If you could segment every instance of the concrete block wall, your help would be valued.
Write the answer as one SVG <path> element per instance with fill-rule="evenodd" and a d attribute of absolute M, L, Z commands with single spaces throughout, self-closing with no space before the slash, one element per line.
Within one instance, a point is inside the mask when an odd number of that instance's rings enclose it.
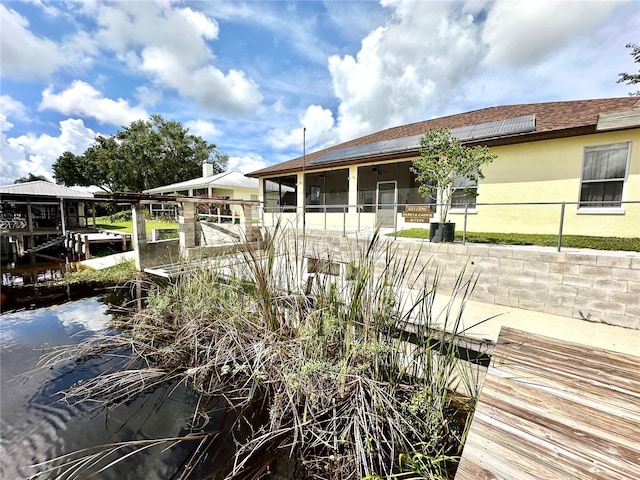
<path fill-rule="evenodd" d="M 136 266 L 140 271 L 145 268 L 174 263 L 180 260 L 179 239 L 169 239 L 152 242 L 138 244 L 137 249 L 138 253 L 136 262 Z"/>
<path fill-rule="evenodd" d="M 418 255 L 419 266 L 429 264 L 432 273 L 437 268 L 440 275 L 439 293 L 448 294 L 461 271 L 465 269 L 466 275 L 478 274 L 479 276 L 472 298 L 484 302 L 532 310 L 635 329 L 640 329 L 640 254 L 631 252 L 566 251 L 558 252 L 545 248 L 467 244 L 432 244 L 428 242 L 407 241 L 403 239 L 388 244 L 401 255 Z M 369 242 L 335 235 L 306 235 L 306 255 L 330 257 L 340 261 L 350 261 Z M 416 280 L 415 276 L 409 278 L 407 283 L 412 285 Z M 381 242 L 392 242 L 384 237 Z"/>

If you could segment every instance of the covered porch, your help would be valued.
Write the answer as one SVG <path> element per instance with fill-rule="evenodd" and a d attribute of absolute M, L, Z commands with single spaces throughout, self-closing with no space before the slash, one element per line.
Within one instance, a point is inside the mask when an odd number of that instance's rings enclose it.
<path fill-rule="evenodd" d="M 379 226 L 385 228 L 402 228 L 406 224 L 428 226 L 429 221 L 437 212 L 435 193 L 426 197 L 418 193 L 419 184 L 411 168 L 412 162 L 407 160 L 374 163 L 306 172 L 299 172 L 284 176 L 263 178 L 260 187 L 260 193 L 264 199 L 263 220 L 265 225 L 272 224 L 277 218 L 294 223 L 299 226 L 305 225 L 329 229 L 362 230 Z M 452 212 L 465 208 L 464 204 L 473 200 L 456 196 L 453 200 Z"/>
<path fill-rule="evenodd" d="M 36 181 L 0 187 L 0 234 L 3 238 L 3 244 L 14 245 L 15 253 L 19 256 L 42 245 L 51 245 L 56 241 L 61 243 L 68 231 L 88 228 L 89 221 L 87 217 L 88 205 L 94 201 L 94 197 L 92 193 L 78 191 L 48 182 L 42 181 Z"/>

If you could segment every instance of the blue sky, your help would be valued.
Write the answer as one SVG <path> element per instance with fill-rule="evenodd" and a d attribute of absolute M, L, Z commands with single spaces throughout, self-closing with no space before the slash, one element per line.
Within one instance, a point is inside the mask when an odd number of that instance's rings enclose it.
<path fill-rule="evenodd" d="M 65 151 L 82 154 L 98 134 L 111 135 L 121 127 L 155 113 L 180 122 L 230 155 L 229 168 L 247 172 L 301 155 L 303 131 L 305 127 L 307 152 L 397 125 L 495 105 L 624 96 L 633 88 L 615 83 L 620 72 L 637 72 L 626 43 L 640 43 L 640 1 L 499 1 L 447 2 L 391 0 L 375 1 L 217 1 L 201 2 L 163 1 L 3 1 L 0 5 L 1 50 L 0 119 L 2 134 L 0 185 L 30 173 L 52 177 L 51 165 Z"/>

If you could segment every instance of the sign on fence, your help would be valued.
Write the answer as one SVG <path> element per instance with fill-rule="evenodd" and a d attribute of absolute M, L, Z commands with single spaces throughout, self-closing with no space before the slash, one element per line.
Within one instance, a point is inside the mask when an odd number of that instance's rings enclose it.
<path fill-rule="evenodd" d="M 430 206 L 424 205 L 407 205 L 401 215 L 404 217 L 405 222 L 412 223 L 429 223 L 430 219 L 434 216 Z"/>

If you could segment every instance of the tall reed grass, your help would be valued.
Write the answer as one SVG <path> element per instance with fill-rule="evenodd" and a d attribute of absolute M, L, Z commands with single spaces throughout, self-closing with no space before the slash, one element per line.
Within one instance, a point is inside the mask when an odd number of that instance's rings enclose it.
<path fill-rule="evenodd" d="M 189 478 L 194 465 L 206 456 L 207 429 L 214 431 L 218 426 L 208 424 L 210 398 L 224 398 L 228 409 L 237 416 L 231 431 L 236 444 L 235 455 L 223 478 L 264 478 L 269 470 L 294 478 L 331 479 L 423 478 L 434 479 L 450 478 L 463 445 L 470 416 L 475 405 L 477 381 L 456 357 L 453 334 L 459 327 L 464 307 L 477 281 L 477 275 L 462 271 L 452 291 L 444 292 L 453 298 L 443 314 L 434 311 L 434 298 L 439 286 L 439 272 L 417 252 L 402 255 L 376 234 L 352 253 L 342 275 L 333 275 L 336 265 L 330 254 L 316 252 L 315 271 L 310 272 L 305 254 L 312 250 L 304 239 L 279 226 L 269 233 L 262 250 L 245 249 L 236 256 L 218 260 L 205 267 L 185 265 L 185 274 L 170 284 L 150 290 L 147 306 L 116 326 L 121 333 L 107 335 L 44 359 L 47 365 L 73 357 L 127 351 L 131 360 L 122 370 L 105 373 L 66 392 L 66 399 L 114 406 L 166 382 L 186 382 L 202 396 L 194 411 L 193 430 L 185 439 L 202 438 L 199 446 L 179 478 Z M 79 451 L 71 478 L 81 478 L 84 465 L 96 465 Z M 452 305 L 455 297 L 463 299 L 460 309 Z M 406 331 L 413 331 L 415 341 L 407 342 Z"/>

